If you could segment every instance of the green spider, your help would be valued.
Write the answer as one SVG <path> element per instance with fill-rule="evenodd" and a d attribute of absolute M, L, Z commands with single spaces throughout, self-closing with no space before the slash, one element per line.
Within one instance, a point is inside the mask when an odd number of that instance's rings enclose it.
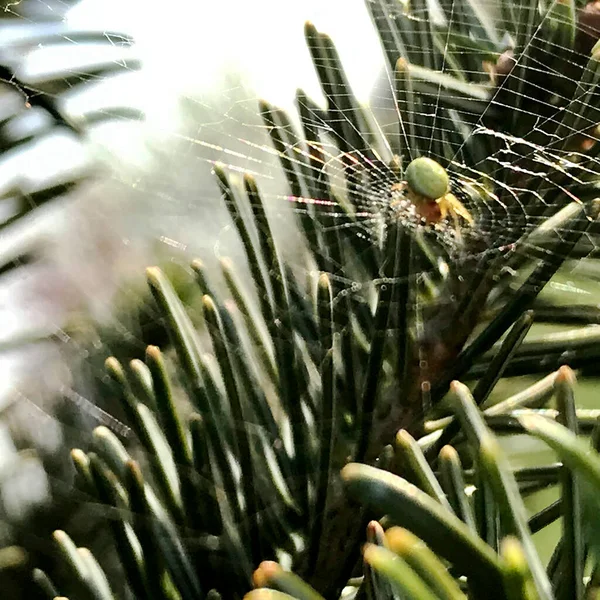
<path fill-rule="evenodd" d="M 459 216 L 471 226 L 475 223 L 472 216 L 462 203 L 450 191 L 450 184 L 448 174 L 442 166 L 432 159 L 425 157 L 420 157 L 411 161 L 405 172 L 405 181 L 397 183 L 392 186 L 392 191 L 401 191 L 412 202 L 418 215 L 429 224 L 435 224 L 445 220 L 449 215 L 452 219 L 456 230 L 460 231 Z"/>

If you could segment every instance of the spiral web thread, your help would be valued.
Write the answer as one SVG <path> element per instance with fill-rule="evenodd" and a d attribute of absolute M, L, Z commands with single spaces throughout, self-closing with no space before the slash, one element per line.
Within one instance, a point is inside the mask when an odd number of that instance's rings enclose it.
<path fill-rule="evenodd" d="M 595 87 L 598 79 L 595 60 L 589 60 L 589 45 L 582 51 L 545 39 L 548 17 L 537 24 L 508 78 L 501 73 L 512 40 L 508 37 L 479 38 L 491 47 L 489 61 L 482 61 L 479 52 L 451 41 L 450 35 L 437 35 L 444 45 L 443 63 L 427 73 L 428 92 L 421 96 L 424 110 L 415 114 L 415 121 L 407 120 L 405 102 L 395 93 L 394 74 L 388 66 L 368 105 L 362 105 L 360 119 L 370 129 L 368 140 L 347 116 L 354 108 L 328 107 L 365 146 L 340 150 L 339 137 L 309 98 L 302 108 L 311 115 L 310 125 L 319 132 L 319 142 L 306 144 L 298 137 L 299 125 L 291 112 L 294 130 L 282 137 L 289 166 L 303 172 L 305 180 L 317 187 L 326 171 L 335 195 L 312 196 L 307 189 L 301 194 L 280 193 L 268 180 L 273 179 L 272 161 L 281 153 L 269 143 L 255 142 L 256 101 L 250 100 L 236 106 L 247 112 L 247 118 L 234 116 L 239 123 L 237 134 L 230 137 L 237 150 L 228 149 L 226 138 L 220 149 L 199 139 L 188 138 L 191 145 L 220 153 L 217 161 L 226 163 L 231 172 L 249 172 L 268 185 L 260 189 L 278 217 L 287 214 L 277 209 L 287 202 L 298 215 L 319 215 L 325 230 L 348 229 L 370 243 L 380 244 L 391 218 L 400 222 L 402 226 L 434 238 L 453 261 L 512 251 L 515 247 L 522 256 L 550 257 L 555 250 L 532 232 L 571 202 L 583 207 L 581 219 L 593 219 L 594 180 L 600 168 L 596 145 Z M 461 200 L 475 220 L 472 228 L 461 219 L 458 229 L 450 218 L 427 226 L 404 193 L 393 190 L 403 179 L 401 173 L 388 166 L 395 155 L 404 168 L 418 155 L 430 156 L 444 166 L 450 175 L 452 192 Z M 436 83 L 434 73 L 453 74 L 452 56 L 472 54 L 479 68 L 469 72 L 471 105 L 461 108 L 465 96 L 446 88 L 444 79 Z M 520 62 L 522 54 L 536 46 L 553 55 L 565 54 L 565 65 L 584 65 L 577 79 L 536 62 L 535 55 Z M 533 112 L 531 103 L 520 106 L 513 100 L 522 94 L 520 82 L 531 84 L 538 90 L 544 112 Z M 587 232 L 580 246 L 579 256 L 595 257 L 597 241 L 592 232 Z M 459 3 L 453 2 L 446 25 L 448 32 L 466 17 Z M 464 122 L 463 141 L 450 140 L 449 117 Z M 489 117 L 507 108 L 513 121 L 508 128 L 502 122 L 491 126 Z M 573 219 L 566 225 L 559 220 L 552 234 L 558 239 L 573 228 Z M 352 203 L 341 206 L 338 200 L 344 198 L 349 184 L 355 187 Z M 409 19 L 428 22 L 428 14 L 413 10 Z M 402 12 L 401 4 L 390 3 L 390 11 Z M 519 119 L 532 125 L 520 132 Z M 472 107 L 478 104 L 476 119 L 472 120 Z M 423 76 L 417 67 L 413 81 Z M 419 147 L 416 151 L 410 137 L 415 138 Z M 241 144 L 249 150 L 237 152 Z M 491 9 L 499 14 L 500 4 Z M 308 160 L 316 154 L 318 163 Z M 560 95 L 570 89 L 573 95 Z M 474 31 L 472 40 L 480 40 Z"/>

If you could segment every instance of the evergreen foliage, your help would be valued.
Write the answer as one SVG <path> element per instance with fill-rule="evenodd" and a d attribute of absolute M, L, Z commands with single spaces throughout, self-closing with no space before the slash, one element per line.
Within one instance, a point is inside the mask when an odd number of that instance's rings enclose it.
<path fill-rule="evenodd" d="M 342 593 L 373 598 L 593 598 L 598 592 L 596 505 L 600 496 L 600 460 L 595 433 L 590 447 L 578 434 L 594 415 L 575 410 L 573 369 L 590 369 L 598 357 L 597 306 L 564 307 L 557 296 L 539 294 L 580 260 L 592 278 L 597 271 L 598 223 L 597 62 L 595 6 L 574 2 L 501 2 L 499 19 L 476 0 L 440 2 L 445 23 L 429 14 L 427 2 L 367 1 L 395 82 L 396 130 L 375 127 L 353 94 L 332 40 L 307 23 L 306 40 L 328 105 L 324 110 L 298 91 L 299 131 L 288 114 L 264 101 L 259 108 L 294 199 L 318 200 L 299 215 L 298 226 L 305 239 L 303 271 L 319 273 L 307 283 L 299 278 L 275 240 L 258 184 L 249 174 L 239 186 L 222 165 L 213 169 L 244 249 L 252 279 L 244 286 L 230 260 L 221 262 L 229 293 L 216 293 L 200 261 L 193 262 L 208 336 L 201 339 L 167 277 L 156 267 L 146 274 L 176 356 L 176 371 L 155 345 L 127 368 L 111 357 L 106 366 L 146 459 L 142 465 L 109 428 L 96 428 L 94 452 L 72 451 L 73 462 L 87 494 L 106 507 L 106 519 L 132 597 L 189 600 L 203 597 L 336 598 Z M 425 226 L 401 188 L 409 158 L 429 154 L 449 173 L 451 190 L 475 219 L 474 227 Z M 74 598 L 113 599 L 114 586 L 92 554 L 58 530 L 54 539 L 72 578 L 56 586 L 40 569 L 34 575 L 49 599 L 64 591 Z M 542 439 L 558 454 L 561 464 L 535 469 L 512 469 L 493 430 L 525 431 Z M 544 566 L 531 538 L 535 532 L 562 517 L 562 534 L 549 565 Z M 543 374 L 542 380 L 493 406 L 486 404 L 501 377 Z M 551 483 L 560 484 L 561 499 L 529 518 L 522 498 Z M 566 325 L 564 333 L 523 342 L 534 321 Z M 426 418 L 437 414 L 446 395 L 452 413 L 426 436 Z M 176 400 L 184 394 L 194 413 L 185 419 Z M 551 157 L 561 168 L 536 170 L 541 159 Z M 498 168 L 498 156 L 510 161 L 513 168 Z M 541 410 L 553 397 L 557 411 Z M 472 392 L 456 379 L 473 382 Z"/>

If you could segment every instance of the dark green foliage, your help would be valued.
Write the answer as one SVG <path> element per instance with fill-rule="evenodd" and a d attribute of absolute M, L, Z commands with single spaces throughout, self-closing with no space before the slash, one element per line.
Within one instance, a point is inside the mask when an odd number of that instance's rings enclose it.
<path fill-rule="evenodd" d="M 253 289 L 243 290 L 231 261 L 221 262 L 229 294 L 219 293 L 199 260 L 193 263 L 208 334 L 200 337 L 169 279 L 157 267 L 147 270 L 148 281 L 176 357 L 177 379 L 156 347 L 128 370 L 113 358 L 107 364 L 147 463 L 147 476 L 113 433 L 98 429 L 96 454 L 75 453 L 92 497 L 106 504 L 115 544 L 131 590 L 137 598 L 242 597 L 254 585 L 274 587 L 280 593 L 253 591 L 251 597 L 337 598 L 349 581 L 360 598 L 461 598 L 465 587 L 475 598 L 566 598 L 582 596 L 585 559 L 597 575 L 595 526 L 583 527 L 584 514 L 596 505 L 598 458 L 586 455 L 579 439 L 569 370 L 551 373 L 567 360 L 577 369 L 594 365 L 598 354 L 597 331 L 574 326 L 599 321 L 593 306 L 567 311 L 556 296 L 538 297 L 548 282 L 569 272 L 571 256 L 597 271 L 597 144 L 596 55 L 579 48 L 589 36 L 578 24 L 578 5 L 502 2 L 500 23 L 477 1 L 442 3 L 446 25 L 430 16 L 425 2 L 414 2 L 406 13 L 400 3 L 376 0 L 367 3 L 395 81 L 395 127 L 372 130 L 366 111 L 353 95 L 332 39 L 306 24 L 306 39 L 328 106 L 319 109 L 299 90 L 297 100 L 301 134 L 283 111 L 263 100 L 259 108 L 294 199 L 308 200 L 297 221 L 306 243 L 292 260 L 276 240 L 259 184 L 248 174 L 240 186 L 221 164 L 214 171 L 246 255 Z M 411 158 L 429 154 L 449 173 L 452 191 L 473 215 L 475 226 L 422 223 L 405 190 L 404 171 Z M 554 447 L 567 466 L 513 471 L 489 427 L 532 431 Z M 547 377 L 514 397 L 480 411 L 502 376 L 543 372 Z M 564 532 L 547 570 L 533 545 L 532 532 L 562 515 Z M 561 503 L 529 519 L 522 497 L 550 483 L 561 482 Z M 562 339 L 541 337 L 524 343 L 539 308 L 548 321 L 571 327 Z M 513 412 L 518 408 L 543 406 L 555 393 L 563 427 Z M 439 437 L 423 438 L 426 416 L 434 416 L 451 388 L 452 417 L 438 423 Z M 362 580 L 360 548 L 368 525 L 367 569 Z M 93 597 L 99 588 L 93 576 L 79 578 Z M 176 407 L 176 396 L 194 412 L 188 419 Z M 476 380 L 473 395 L 459 382 L 457 378 Z M 315 275 L 307 284 L 295 275 L 298 269 Z M 274 562 L 289 562 L 293 575 Z M 438 555 L 421 547 L 416 534 Z"/>

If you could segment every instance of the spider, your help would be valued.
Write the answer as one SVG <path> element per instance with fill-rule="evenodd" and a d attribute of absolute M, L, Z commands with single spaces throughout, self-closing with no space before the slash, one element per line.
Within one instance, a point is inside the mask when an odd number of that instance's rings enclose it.
<path fill-rule="evenodd" d="M 449 178 L 445 169 L 435 161 L 426 157 L 420 157 L 411 161 L 405 172 L 405 181 L 397 183 L 392 186 L 392 191 L 405 192 L 405 196 L 413 204 L 418 215 L 429 224 L 439 223 L 450 216 L 453 220 L 456 231 L 460 232 L 459 216 L 471 226 L 475 223 L 472 216 L 462 203 L 450 191 Z M 394 201 L 391 206 L 398 202 Z"/>

